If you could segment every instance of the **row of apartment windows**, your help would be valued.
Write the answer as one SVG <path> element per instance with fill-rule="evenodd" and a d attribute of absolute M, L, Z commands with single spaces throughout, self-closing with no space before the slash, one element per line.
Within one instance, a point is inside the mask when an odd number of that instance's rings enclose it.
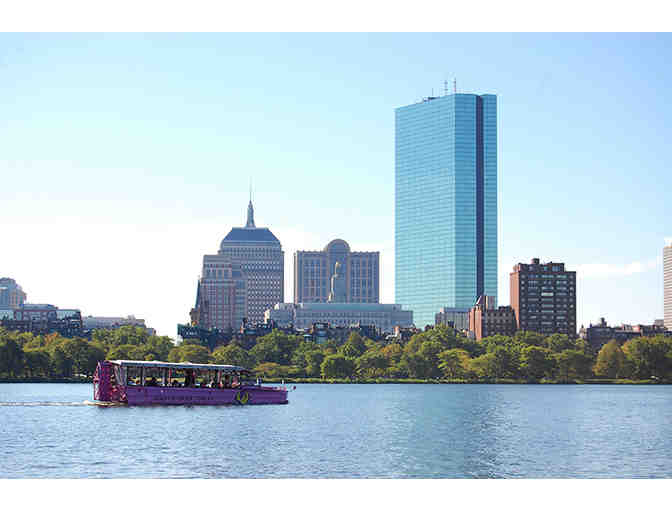
<path fill-rule="evenodd" d="M 562 280 L 569 279 L 570 274 L 543 274 L 531 273 L 525 274 L 527 273 L 521 273 L 520 276 L 523 280 L 527 279 L 531 280 L 542 279 L 555 279 Z"/>

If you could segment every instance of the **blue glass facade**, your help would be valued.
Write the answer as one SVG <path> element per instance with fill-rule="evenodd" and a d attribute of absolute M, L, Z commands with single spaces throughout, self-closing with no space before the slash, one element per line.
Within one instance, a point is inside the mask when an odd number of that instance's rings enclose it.
<path fill-rule="evenodd" d="M 434 323 L 435 314 L 443 307 L 467 308 L 473 306 L 478 296 L 484 294 L 497 298 L 497 108 L 495 95 L 454 94 L 395 109 L 395 302 L 406 305 L 414 312 L 415 324 L 420 327 Z"/>

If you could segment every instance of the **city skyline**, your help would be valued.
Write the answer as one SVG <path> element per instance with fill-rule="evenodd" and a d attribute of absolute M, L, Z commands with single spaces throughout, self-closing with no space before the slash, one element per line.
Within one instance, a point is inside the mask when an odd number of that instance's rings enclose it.
<path fill-rule="evenodd" d="M 285 253 L 285 296 L 291 296 L 291 254 L 342 238 L 361 251 L 380 251 L 380 302 L 394 302 L 394 229 L 393 210 L 394 108 L 443 90 L 443 82 L 456 76 L 458 92 L 489 90 L 499 97 L 500 210 L 498 304 L 508 304 L 508 276 L 514 264 L 541 253 L 545 260 L 560 260 L 577 273 L 577 326 L 605 317 L 610 323 L 648 323 L 663 317 L 661 242 L 672 234 L 661 218 L 672 216 L 664 191 L 672 178 L 664 172 L 671 160 L 665 145 L 670 107 L 663 100 L 669 35 L 613 34 L 436 34 L 212 35 L 2 34 L 1 100 L 6 114 L 0 125 L 6 148 L 0 162 L 3 172 L 0 205 L 10 249 L 0 254 L 0 273 L 19 282 L 31 302 L 48 302 L 64 307 L 80 307 L 85 315 L 143 316 L 160 333 L 175 336 L 175 325 L 187 319 L 202 258 L 234 226 L 241 225 L 249 176 L 254 177 L 257 214 L 281 241 Z M 263 77 L 274 75 L 272 87 Z"/>

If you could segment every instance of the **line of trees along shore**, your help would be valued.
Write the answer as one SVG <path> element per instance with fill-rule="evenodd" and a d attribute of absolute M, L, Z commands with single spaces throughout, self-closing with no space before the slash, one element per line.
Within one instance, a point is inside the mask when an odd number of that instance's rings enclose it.
<path fill-rule="evenodd" d="M 442 326 L 414 335 L 406 344 L 375 342 L 354 332 L 342 346 L 332 339 L 321 345 L 294 335 L 289 335 L 276 330 L 262 338 L 249 350 L 234 342 L 210 351 L 196 340 L 186 340 L 178 346 L 168 336 L 151 336 L 142 328 L 126 326 L 113 330 L 96 330 L 90 341 L 82 338 L 64 338 L 57 334 L 43 336 L 0 329 L 0 376 L 9 379 L 36 378 L 67 378 L 80 375 L 92 376 L 98 361 L 106 359 L 156 360 L 182 362 L 231 364 L 253 369 L 260 376 L 268 378 L 308 378 L 362 380 L 460 380 L 470 382 L 504 380 L 562 382 L 579 381 L 597 378 L 672 381 L 672 338 L 662 336 L 634 338 L 622 345 L 614 340 L 603 346 L 599 353 L 593 353 L 582 339 L 572 339 L 560 334 L 545 336 L 532 332 L 519 332 L 512 336 L 495 335 L 477 342 L 448 327 Z"/>

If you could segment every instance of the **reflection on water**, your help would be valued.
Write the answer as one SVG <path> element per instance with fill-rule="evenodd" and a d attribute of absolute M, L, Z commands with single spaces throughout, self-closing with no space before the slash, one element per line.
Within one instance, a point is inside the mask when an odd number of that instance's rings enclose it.
<path fill-rule="evenodd" d="M 195 478 L 284 477 L 314 478 L 395 477 L 449 478 L 524 477 L 672 477 L 672 395 L 670 386 L 432 385 L 301 385 L 289 395 L 290 403 L 282 406 L 104 407 L 91 406 L 91 385 L 69 384 L 0 384 L 0 477 L 191 477 Z"/>

